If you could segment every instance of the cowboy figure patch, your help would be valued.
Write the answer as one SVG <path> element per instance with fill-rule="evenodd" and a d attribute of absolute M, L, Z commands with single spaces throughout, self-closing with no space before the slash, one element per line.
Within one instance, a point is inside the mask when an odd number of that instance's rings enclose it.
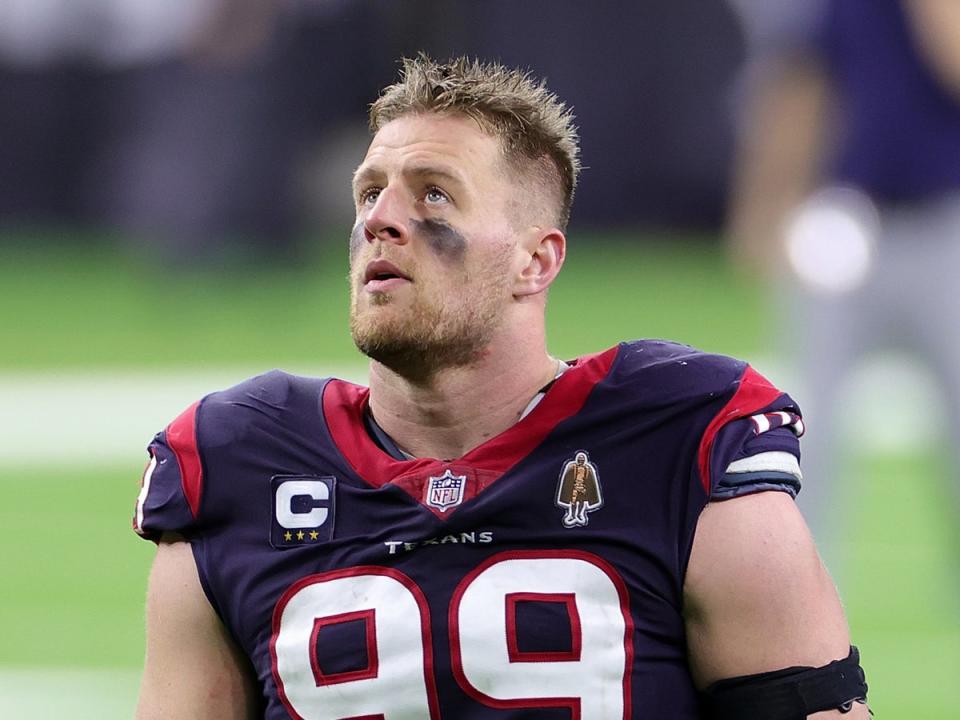
<path fill-rule="evenodd" d="M 464 487 L 467 477 L 462 475 L 457 477 L 448 468 L 440 477 L 429 477 L 426 488 L 426 504 L 439 510 L 444 513 L 448 508 L 458 506 L 464 499 Z"/>
<path fill-rule="evenodd" d="M 574 458 L 565 463 L 560 474 L 556 502 L 557 506 L 566 510 L 562 520 L 564 527 L 570 528 L 588 525 L 587 513 L 592 512 L 602 507 L 603 503 L 597 468 L 589 459 L 586 452 L 578 451 Z"/>

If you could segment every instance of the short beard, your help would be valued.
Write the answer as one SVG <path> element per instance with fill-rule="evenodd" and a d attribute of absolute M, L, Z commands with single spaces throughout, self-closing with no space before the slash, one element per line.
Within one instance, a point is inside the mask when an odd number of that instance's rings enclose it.
<path fill-rule="evenodd" d="M 378 306 L 390 305 L 391 299 L 387 292 L 371 301 L 371 306 L 362 316 L 357 311 L 355 301 L 351 313 L 351 330 L 354 343 L 361 352 L 409 380 L 422 381 L 445 369 L 469 366 L 482 358 L 502 320 L 502 304 L 500 293 L 506 290 L 489 281 L 477 288 L 472 302 L 455 303 L 453 307 L 428 302 L 419 295 L 402 318 L 378 321 L 371 317 Z"/>

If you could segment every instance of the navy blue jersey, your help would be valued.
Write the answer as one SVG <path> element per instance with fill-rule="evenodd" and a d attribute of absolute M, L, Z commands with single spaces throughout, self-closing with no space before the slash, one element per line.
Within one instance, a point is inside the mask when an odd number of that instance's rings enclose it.
<path fill-rule="evenodd" d="M 686 656 L 682 588 L 697 519 L 707 502 L 767 488 L 797 490 L 799 413 L 792 400 L 742 362 L 666 342 L 641 340 L 573 361 L 532 412 L 515 425 L 457 460 L 395 460 L 373 441 L 364 422 L 369 390 L 338 380 L 295 377 L 275 371 L 202 399 L 155 437 L 137 506 L 135 529 L 154 540 L 163 531 L 180 532 L 191 542 L 203 589 L 228 630 L 249 657 L 263 692 L 264 718 L 423 720 L 612 720 L 681 720 L 700 717 Z"/>
<path fill-rule="evenodd" d="M 832 124 L 827 171 L 831 184 L 855 185 L 882 201 L 904 204 L 940 194 L 955 193 L 960 186 L 960 102 L 935 70 L 903 0 L 824 0 L 816 3 L 792 3 L 794 11 L 770 13 L 770 17 L 783 16 L 783 23 L 769 29 L 768 51 L 781 56 L 788 50 L 812 55 L 827 73 L 836 92 L 831 110 L 836 116 Z M 812 22 L 798 21 L 797 15 L 812 15 Z"/>

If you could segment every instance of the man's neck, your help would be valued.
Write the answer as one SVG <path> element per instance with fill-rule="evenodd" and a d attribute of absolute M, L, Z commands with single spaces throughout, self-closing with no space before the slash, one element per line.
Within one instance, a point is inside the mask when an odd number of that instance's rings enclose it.
<path fill-rule="evenodd" d="M 377 362 L 371 362 L 370 383 L 370 408 L 377 423 L 403 451 L 417 457 L 453 459 L 463 455 L 516 423 L 533 397 L 556 376 L 558 363 L 541 347 L 534 351 L 518 351 L 512 348 L 502 353 L 490 352 L 482 359 L 468 366 L 440 370 L 424 380 L 410 381 Z"/>

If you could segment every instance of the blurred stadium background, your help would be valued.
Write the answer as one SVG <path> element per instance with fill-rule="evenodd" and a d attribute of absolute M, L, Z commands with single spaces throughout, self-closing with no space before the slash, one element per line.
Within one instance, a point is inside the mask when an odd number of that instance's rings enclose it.
<path fill-rule="evenodd" d="M 396 57 L 423 48 L 439 56 L 465 51 L 530 67 L 575 107 L 582 130 L 585 171 L 575 209 L 568 266 L 550 297 L 549 324 L 552 353 L 568 358 L 635 337 L 667 337 L 747 359 L 803 403 L 791 357 L 770 341 L 780 332 L 778 305 L 764 279 L 734 269 L 720 240 L 737 114 L 737 84 L 747 56 L 743 25 L 730 5 L 689 0 L 584 3 L 298 0 L 110 1 L 0 0 L 0 551 L 0 718 L 124 718 L 132 716 L 143 653 L 143 599 L 153 548 L 130 532 L 130 520 L 149 437 L 198 396 L 270 367 L 363 380 L 365 365 L 351 345 L 347 324 L 346 243 L 351 217 L 346 177 L 363 152 L 365 103 L 394 75 Z M 866 667 L 877 717 L 948 720 L 960 705 L 960 549 L 945 482 L 947 458 L 941 429 L 959 410 L 944 407 L 928 374 L 901 356 L 873 357 L 854 378 L 850 413 L 841 422 L 846 451 L 840 468 L 844 535 L 826 550 Z"/>

